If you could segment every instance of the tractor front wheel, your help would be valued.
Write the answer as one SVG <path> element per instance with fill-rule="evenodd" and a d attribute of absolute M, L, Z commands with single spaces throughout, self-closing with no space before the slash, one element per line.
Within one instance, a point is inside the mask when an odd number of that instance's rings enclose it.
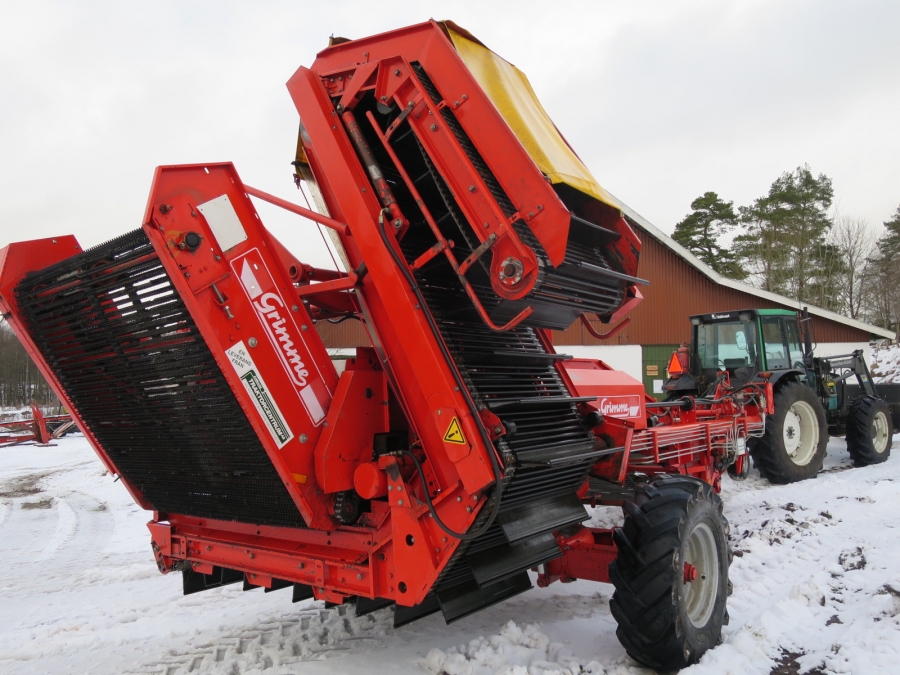
<path fill-rule="evenodd" d="M 856 466 L 866 466 L 883 462 L 888 459 L 892 445 L 892 420 L 890 408 L 882 399 L 870 396 L 864 396 L 855 400 L 851 403 L 846 424 L 846 440 L 849 453 Z"/>
<path fill-rule="evenodd" d="M 648 666 L 661 670 L 675 670 L 697 662 L 703 653 L 720 643 L 722 628 L 729 621 L 725 603 L 731 587 L 727 577 L 731 556 L 728 541 L 728 524 L 722 513 L 722 502 L 708 484 L 689 477 L 662 475 L 637 486 L 635 503 L 626 503 L 626 518 L 623 527 L 613 531 L 618 550 L 617 558 L 610 566 L 610 578 L 616 589 L 609 607 L 618 624 L 617 636 L 629 655 Z"/>
<path fill-rule="evenodd" d="M 824 461 L 828 439 L 826 418 L 824 408 L 811 388 L 799 382 L 789 382 L 778 389 L 775 395 L 775 412 L 767 418 L 764 436 L 756 441 L 750 449 L 756 466 L 771 483 L 787 484 L 815 477 L 821 469 Z"/>

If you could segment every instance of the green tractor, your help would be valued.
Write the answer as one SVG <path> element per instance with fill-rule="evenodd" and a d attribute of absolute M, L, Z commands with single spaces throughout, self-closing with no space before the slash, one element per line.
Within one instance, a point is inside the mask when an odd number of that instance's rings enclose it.
<path fill-rule="evenodd" d="M 797 312 L 778 309 L 752 309 L 691 316 L 692 342 L 676 351 L 670 366 L 670 378 L 663 387 L 668 400 L 687 396 L 706 396 L 726 375 L 735 389 L 750 381 L 771 381 L 773 388 L 775 412 L 767 417 L 764 433 L 748 442 L 749 452 L 761 474 L 773 483 L 786 484 L 816 476 L 822 467 L 829 435 L 845 435 L 849 452 L 857 467 L 883 462 L 889 457 L 894 426 L 900 417 L 900 385 L 880 385 L 877 393 L 861 350 L 842 356 L 814 357 L 807 313 L 804 309 L 802 337 Z M 741 461 L 728 469 L 734 478 L 746 477 L 750 462 Z M 855 377 L 856 387 L 847 381 Z"/>

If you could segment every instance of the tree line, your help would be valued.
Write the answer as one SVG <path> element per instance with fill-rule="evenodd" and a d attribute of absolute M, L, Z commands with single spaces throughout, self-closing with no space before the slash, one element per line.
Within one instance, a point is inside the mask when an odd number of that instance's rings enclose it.
<path fill-rule="evenodd" d="M 42 406 L 57 405 L 58 400 L 21 344 L 6 323 L 2 322 L 0 326 L 0 407 L 20 407 L 28 405 L 33 401 Z"/>
<path fill-rule="evenodd" d="M 715 192 L 706 192 L 691 203 L 691 212 L 676 225 L 672 238 L 721 275 L 806 303 L 893 330 L 900 326 L 900 207 L 879 227 L 872 227 L 865 219 L 833 212 L 834 195 L 832 181 L 824 174 L 814 175 L 807 164 L 780 175 L 766 193 L 746 206 L 735 207 L 733 201 L 725 201 Z"/>

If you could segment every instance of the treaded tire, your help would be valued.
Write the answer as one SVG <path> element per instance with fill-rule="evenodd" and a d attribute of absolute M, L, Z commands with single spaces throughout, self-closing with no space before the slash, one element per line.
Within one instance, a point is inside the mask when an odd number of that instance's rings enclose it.
<path fill-rule="evenodd" d="M 728 623 L 726 600 L 731 591 L 728 575 L 731 553 L 728 541 L 728 524 L 722 513 L 722 502 L 707 483 L 689 477 L 662 475 L 636 486 L 636 501 L 625 504 L 626 518 L 623 527 L 614 529 L 614 539 L 618 547 L 617 559 L 610 565 L 610 578 L 616 589 L 609 607 L 618 624 L 617 637 L 630 656 L 640 662 L 660 670 L 676 670 L 696 662 L 706 651 L 720 643 L 722 627 Z M 692 584 L 709 584 L 691 588 L 685 580 L 685 563 L 700 560 L 687 560 L 698 533 L 705 533 L 705 540 L 712 545 L 706 559 L 709 565 Z M 706 600 L 699 613 L 691 600 L 697 589 Z"/>
<path fill-rule="evenodd" d="M 891 410 L 885 401 L 876 397 L 864 396 L 854 400 L 850 406 L 846 423 L 846 439 L 848 451 L 856 466 L 866 466 L 886 461 L 890 455 L 893 434 Z"/>
<path fill-rule="evenodd" d="M 797 382 L 789 382 L 780 387 L 774 396 L 775 412 L 767 417 L 764 436 L 753 443 L 750 449 L 756 466 L 762 475 L 774 484 L 787 484 L 815 477 L 821 469 L 825 458 L 828 439 L 826 417 L 824 409 L 812 389 L 804 384 Z M 804 463 L 798 463 L 787 450 L 785 443 L 786 430 L 785 425 L 789 412 L 795 404 L 814 415 L 817 437 L 809 450 L 809 456 Z"/>

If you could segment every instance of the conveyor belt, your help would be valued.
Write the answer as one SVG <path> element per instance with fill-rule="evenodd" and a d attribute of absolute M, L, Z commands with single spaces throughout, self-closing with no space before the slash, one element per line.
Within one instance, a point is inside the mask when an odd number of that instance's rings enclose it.
<path fill-rule="evenodd" d="M 533 313 L 525 321 L 526 325 L 565 330 L 581 313 L 588 312 L 607 317 L 621 305 L 629 281 L 638 281 L 624 275 L 604 277 L 603 270 L 611 271 L 601 247 L 605 240 L 618 238 L 618 234 L 573 216 L 580 226 L 571 229 L 564 263 L 554 269 L 545 251 L 524 221 L 518 221 L 515 226 L 519 238 L 535 252 L 542 272 L 533 290 L 521 300 L 511 301 L 498 299 L 488 283 L 474 284 L 483 303 L 492 305 L 491 317 L 497 323 L 504 323 L 514 317 L 526 306 L 533 307 Z M 509 217 L 516 213 L 516 209 L 491 171 L 488 165 L 461 126 L 450 106 L 445 106 L 439 112 L 505 215 Z M 412 63 L 413 69 L 434 104 L 439 104 L 444 99 L 419 63 Z M 464 227 L 461 235 L 470 236 Z M 580 238 L 589 229 L 591 234 Z"/>
<path fill-rule="evenodd" d="M 583 484 L 597 446 L 594 436 L 584 425 L 554 365 L 561 357 L 547 352 L 532 326 L 522 325 L 504 333 L 493 332 L 482 322 L 445 259 L 440 256 L 415 273 L 419 287 L 476 405 L 490 408 L 511 432 L 496 442 L 504 463 L 505 479 L 498 519 L 484 535 L 461 547 L 435 586 L 435 594 L 447 620 L 452 621 L 531 587 L 526 570 L 562 555 L 552 533 L 588 518 L 575 492 Z M 459 209 L 413 135 L 399 136 L 391 143 L 445 237 L 455 242 L 454 254 L 461 260 L 475 247 Z M 404 188 L 386 153 L 372 143 L 385 176 L 396 185 L 395 197 L 412 224 L 400 244 L 405 257 L 410 263 L 435 243 L 434 236 Z M 489 311 L 496 310 L 500 300 L 490 290 L 485 267 L 476 265 L 467 274 L 474 287 L 484 289 L 483 300 Z M 485 509 L 473 528 L 480 526 L 490 509 Z M 438 606 L 429 600 L 432 610 Z"/>
<path fill-rule="evenodd" d="M 28 276 L 16 287 L 16 299 L 23 312 L 28 330 L 82 419 L 124 477 L 160 512 L 291 527 L 305 527 L 298 510 L 287 491 L 144 232 L 139 229 Z"/>

